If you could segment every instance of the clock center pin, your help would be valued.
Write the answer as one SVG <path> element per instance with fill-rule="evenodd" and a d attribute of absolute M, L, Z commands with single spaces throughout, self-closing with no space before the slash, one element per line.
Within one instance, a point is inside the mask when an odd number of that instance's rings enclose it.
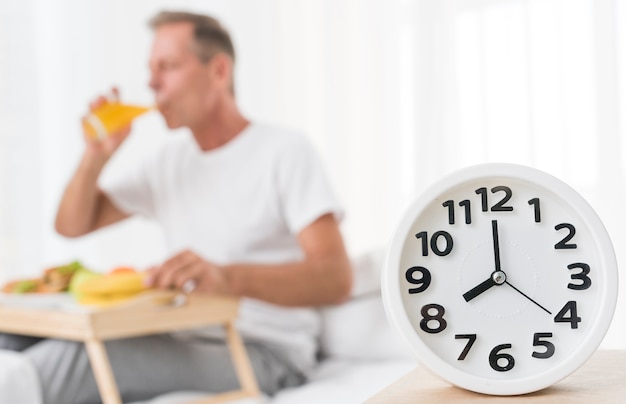
<path fill-rule="evenodd" d="M 497 285 L 502 285 L 506 280 L 506 275 L 504 272 L 500 271 L 494 271 L 492 275 L 492 279 L 496 284 Z"/>

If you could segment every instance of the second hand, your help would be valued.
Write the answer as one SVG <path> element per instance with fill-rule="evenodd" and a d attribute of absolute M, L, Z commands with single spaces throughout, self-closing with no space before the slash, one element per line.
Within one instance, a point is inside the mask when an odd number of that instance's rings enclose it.
<path fill-rule="evenodd" d="M 506 279 L 504 283 L 505 283 L 511 287 L 516 291 L 525 297 L 539 307 L 546 312 L 551 315 L 552 313 L 540 304 L 538 303 L 530 297 L 520 290 L 514 286 L 507 280 Z"/>

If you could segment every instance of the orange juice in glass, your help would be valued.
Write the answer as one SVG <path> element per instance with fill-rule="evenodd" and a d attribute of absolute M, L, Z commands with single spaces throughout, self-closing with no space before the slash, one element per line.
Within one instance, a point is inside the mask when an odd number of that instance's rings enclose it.
<path fill-rule="evenodd" d="M 102 139 L 120 130 L 131 123 L 137 117 L 153 109 L 154 107 L 125 104 L 116 101 L 112 102 L 107 102 L 92 112 L 82 120 L 83 131 L 90 137 L 96 139 Z"/>

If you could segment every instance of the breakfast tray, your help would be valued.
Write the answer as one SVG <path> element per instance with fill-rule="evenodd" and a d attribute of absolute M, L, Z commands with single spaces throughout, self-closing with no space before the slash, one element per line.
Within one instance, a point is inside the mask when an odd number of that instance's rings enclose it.
<path fill-rule="evenodd" d="M 211 396 L 195 403 L 215 403 L 259 395 L 258 385 L 242 340 L 234 325 L 239 309 L 239 300 L 235 298 L 214 296 L 178 295 L 173 292 L 149 291 L 126 302 L 107 308 L 98 309 L 78 305 L 68 294 L 42 295 L 0 295 L 0 332 L 80 341 L 85 344 L 103 404 L 122 404 L 121 399 L 103 341 L 183 330 L 212 325 L 222 325 L 226 332 L 226 339 L 240 384 L 240 389 Z"/>

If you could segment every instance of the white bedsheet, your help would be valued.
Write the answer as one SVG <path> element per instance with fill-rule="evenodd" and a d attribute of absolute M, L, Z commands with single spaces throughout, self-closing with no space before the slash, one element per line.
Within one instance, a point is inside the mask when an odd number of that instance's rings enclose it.
<path fill-rule="evenodd" d="M 346 360 L 330 359 L 321 363 L 319 367 L 315 370 L 310 381 L 303 386 L 282 390 L 275 396 L 271 398 L 265 397 L 258 399 L 246 399 L 234 401 L 233 404 L 341 404 L 362 403 L 375 394 L 417 366 L 415 361 L 407 359 L 379 360 Z M 134 404 L 184 404 L 203 397 L 207 397 L 205 393 L 193 392 L 178 392 L 164 395 L 149 401 Z"/>
<path fill-rule="evenodd" d="M 357 360 L 329 359 L 320 363 L 319 367 L 314 371 L 309 382 L 299 387 L 282 390 L 273 398 L 248 399 L 235 401 L 236 404 L 335 404 L 361 403 L 417 366 L 415 361 L 408 359 L 376 360 Z M 41 404 L 40 385 L 35 367 L 25 356 L 12 351 L 0 350 L 0 403 Z M 143 402 L 133 404 L 183 404 L 202 397 L 206 397 L 206 393 L 194 392 L 174 392 Z"/>

